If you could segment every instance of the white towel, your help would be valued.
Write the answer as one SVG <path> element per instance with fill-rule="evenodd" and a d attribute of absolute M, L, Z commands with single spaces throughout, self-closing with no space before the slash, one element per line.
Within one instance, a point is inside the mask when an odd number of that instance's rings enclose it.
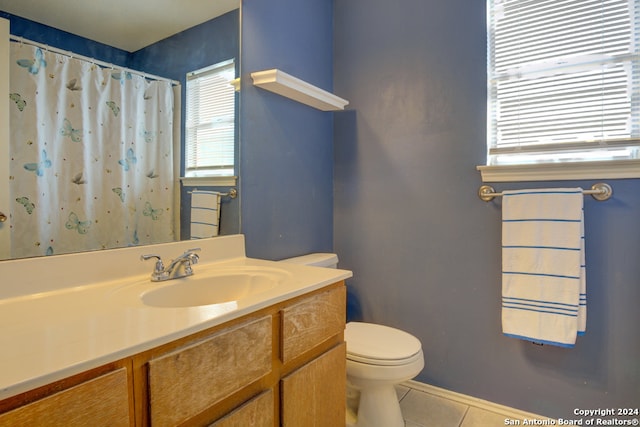
<path fill-rule="evenodd" d="M 191 239 L 199 239 L 218 236 L 219 230 L 220 206 L 221 197 L 219 192 L 194 190 L 192 193 L 191 206 L 191 221 L 190 225 L 191 235 Z"/>
<path fill-rule="evenodd" d="M 586 327 L 586 285 L 584 251 L 583 197 L 581 188 L 560 188 L 554 189 L 503 191 L 502 254 L 502 327 L 505 335 L 540 343 L 550 344 L 566 347 L 574 347 L 577 335 L 584 334 Z"/>

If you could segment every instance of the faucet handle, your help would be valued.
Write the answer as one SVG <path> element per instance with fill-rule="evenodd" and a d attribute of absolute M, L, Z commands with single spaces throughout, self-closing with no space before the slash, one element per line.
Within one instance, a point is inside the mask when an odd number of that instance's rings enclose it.
<path fill-rule="evenodd" d="M 185 257 L 189 260 L 189 262 L 194 264 L 198 263 L 199 257 L 199 256 L 194 253 L 201 250 L 201 248 L 191 248 L 193 249 L 189 249 L 182 255 Z"/>
<path fill-rule="evenodd" d="M 143 262 L 152 258 L 156 258 L 157 260 L 155 264 L 154 272 L 156 273 L 164 271 L 164 265 L 162 260 L 160 256 L 159 255 L 151 254 L 140 255 L 142 256 L 140 258 Z"/>

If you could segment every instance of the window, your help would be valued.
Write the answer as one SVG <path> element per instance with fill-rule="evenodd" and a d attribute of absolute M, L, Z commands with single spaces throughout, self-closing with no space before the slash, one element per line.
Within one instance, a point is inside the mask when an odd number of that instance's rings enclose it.
<path fill-rule="evenodd" d="M 234 175 L 235 120 L 235 90 L 232 82 L 235 77 L 235 61 L 231 59 L 187 74 L 186 82 L 185 177 L 195 177 L 230 176 Z"/>
<path fill-rule="evenodd" d="M 638 46 L 640 42 L 640 0 L 488 0 L 488 165 L 501 165 L 599 161 L 640 158 L 640 58 Z"/>

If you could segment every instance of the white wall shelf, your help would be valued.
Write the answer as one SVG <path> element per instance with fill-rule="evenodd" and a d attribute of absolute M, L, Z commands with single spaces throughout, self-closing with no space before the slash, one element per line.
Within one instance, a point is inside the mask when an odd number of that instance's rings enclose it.
<path fill-rule="evenodd" d="M 251 73 L 254 85 L 318 109 L 324 111 L 332 111 L 343 110 L 348 103 L 348 101 L 282 71 L 277 69 L 270 69 Z"/>

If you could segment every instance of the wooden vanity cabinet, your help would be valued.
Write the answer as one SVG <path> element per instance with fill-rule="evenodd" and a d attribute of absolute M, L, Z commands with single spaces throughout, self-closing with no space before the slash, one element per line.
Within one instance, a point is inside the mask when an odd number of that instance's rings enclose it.
<path fill-rule="evenodd" d="M 282 352 L 281 357 L 284 364 L 284 374 L 280 383 L 282 400 L 281 426 L 286 427 L 331 427 L 345 425 L 346 377 L 346 344 L 343 340 L 346 314 L 346 289 L 342 286 L 309 296 L 282 309 Z"/>
<path fill-rule="evenodd" d="M 299 427 L 336 427 L 344 424 L 345 417 L 346 347 L 343 338 L 346 315 L 346 287 L 341 282 L 320 290 L 264 309 L 252 314 L 180 341 L 144 354 L 135 365 L 137 385 L 144 385 L 137 400 L 145 403 L 138 410 L 138 425 L 166 426 L 183 425 L 198 425 L 250 427 L 284 426 Z"/>
<path fill-rule="evenodd" d="M 159 427 L 179 425 L 189 420 L 235 393 L 269 374 L 272 369 L 272 316 L 266 315 L 238 326 L 225 329 L 209 337 L 156 358 L 151 359 L 148 363 L 148 399 L 151 425 Z"/>
<path fill-rule="evenodd" d="M 274 391 L 270 389 L 251 399 L 221 419 L 209 425 L 211 427 L 272 427 L 277 425 L 274 414 Z"/>
<path fill-rule="evenodd" d="M 305 426 L 310 427 L 327 427 L 344 425 L 345 421 L 346 357 L 346 343 L 342 343 L 296 370 L 282 379 L 281 384 L 281 391 L 283 398 L 281 425 L 287 427 Z"/>
<path fill-rule="evenodd" d="M 343 335 L 346 315 L 346 289 L 342 281 L 316 291 L 271 306 L 239 318 L 130 357 L 122 361 L 84 373 L 71 383 L 63 381 L 25 394 L 27 398 L 16 405 L 16 397 L 0 401 L 0 425 L 77 426 L 139 426 L 286 427 L 334 427 L 345 425 L 346 346 Z"/>
<path fill-rule="evenodd" d="M 0 414 L 0 425 L 21 427 L 26 426 L 50 427 L 69 426 L 84 426 L 125 427 L 133 424 L 133 401 L 130 392 L 131 386 L 127 368 L 122 367 L 106 373 L 98 374 L 94 372 L 84 373 L 0 402 L 0 409 L 17 406 L 7 412 Z M 98 369 L 98 373 L 105 369 Z M 40 399 L 40 395 L 47 395 Z M 97 376 L 86 380 L 93 375 Z"/>

